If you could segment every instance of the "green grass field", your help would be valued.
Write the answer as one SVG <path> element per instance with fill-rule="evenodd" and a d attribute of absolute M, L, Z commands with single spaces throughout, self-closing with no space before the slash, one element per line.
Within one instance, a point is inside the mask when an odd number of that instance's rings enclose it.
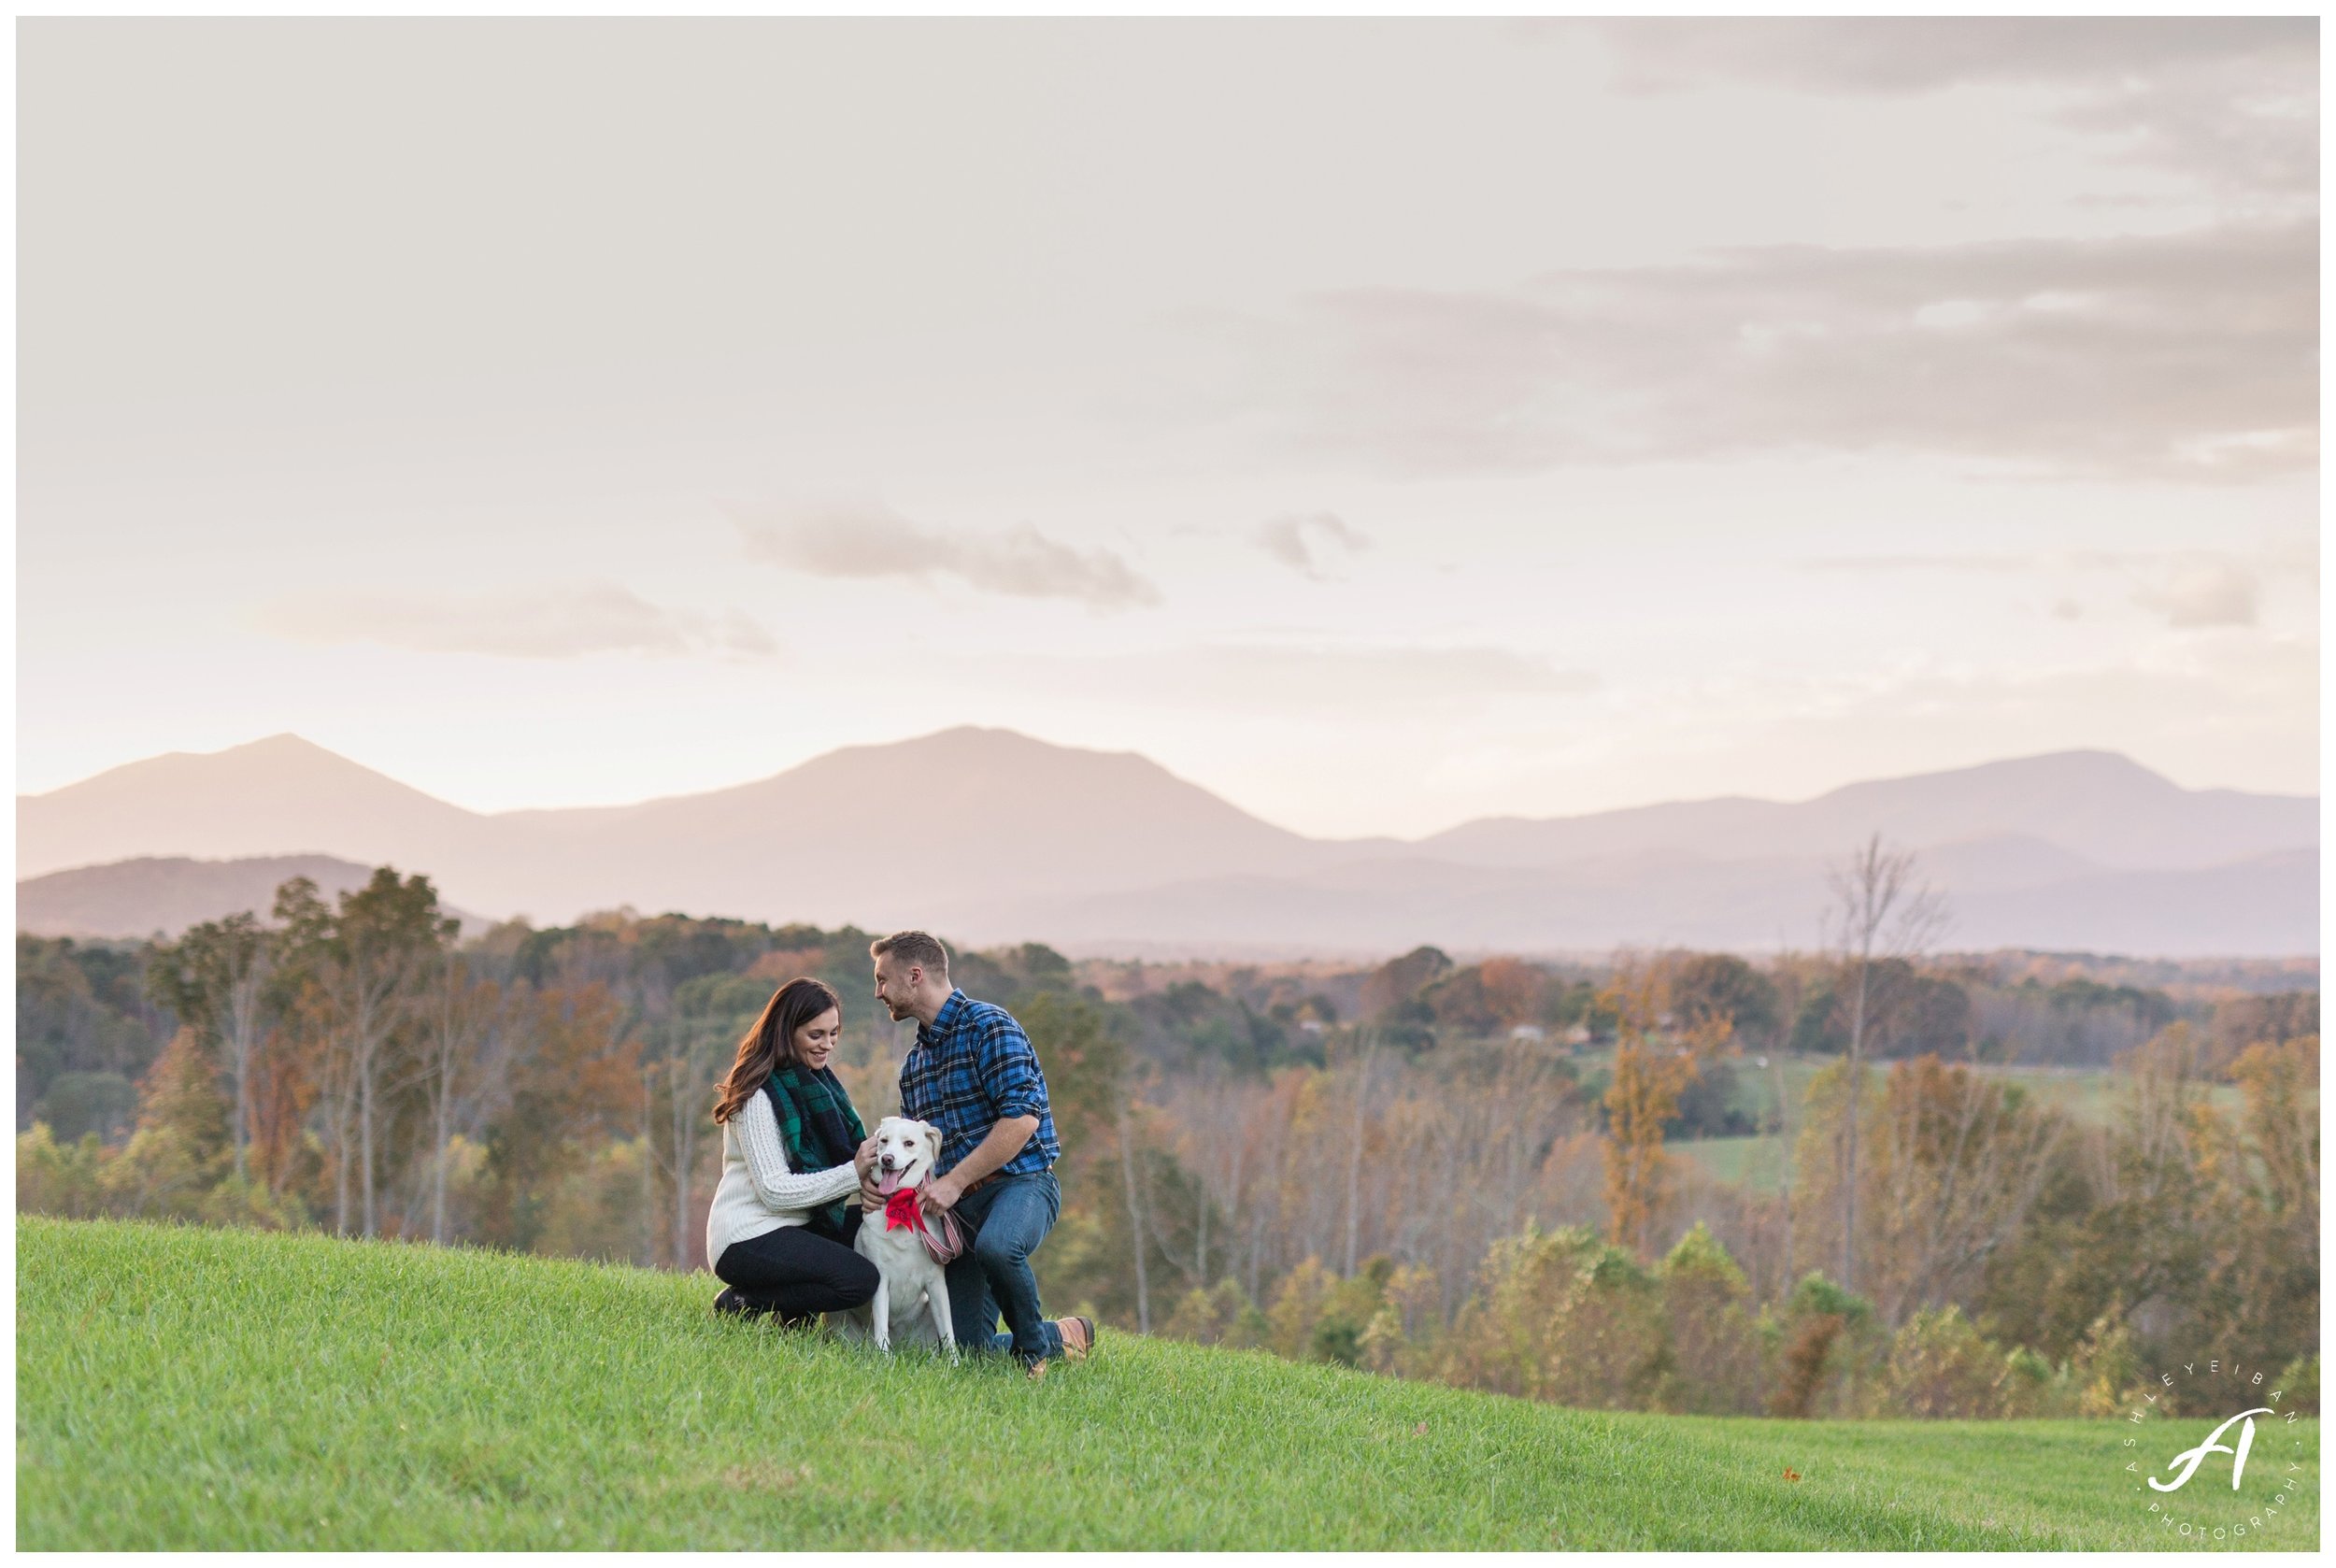
<path fill-rule="evenodd" d="M 2118 1422 L 1802 1423 L 1585 1412 L 1106 1332 L 1096 1357 L 1033 1385 L 995 1365 L 958 1369 L 710 1317 L 708 1279 L 475 1251 L 22 1217 L 18 1230 L 18 1544 L 21 1548 L 792 1547 L 2110 1548 L 2169 1546 L 2118 1472 Z M 2243 1545 L 2301 1548 L 2316 1545 L 2316 1421 L 2299 1425 L 2311 1478 L 2284 1515 Z"/>

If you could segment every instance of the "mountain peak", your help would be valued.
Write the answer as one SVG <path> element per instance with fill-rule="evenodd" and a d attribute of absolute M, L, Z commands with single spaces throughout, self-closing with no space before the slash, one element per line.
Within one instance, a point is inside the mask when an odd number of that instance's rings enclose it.
<path fill-rule="evenodd" d="M 986 757 L 1028 756 L 1126 757 L 1136 753 L 1071 746 L 1042 739 L 1010 728 L 970 725 L 959 725 L 893 743 L 879 743 L 862 749 L 923 750 Z"/>
<path fill-rule="evenodd" d="M 1807 804 L 1853 799 L 1862 794 L 1920 789 L 1943 791 L 1977 788 L 2061 791 L 2095 791 L 2183 792 L 2180 785 L 2121 752 L 2099 748 L 2078 748 L 1991 761 L 1950 769 L 1933 770 L 1847 784 L 1810 798 Z"/>

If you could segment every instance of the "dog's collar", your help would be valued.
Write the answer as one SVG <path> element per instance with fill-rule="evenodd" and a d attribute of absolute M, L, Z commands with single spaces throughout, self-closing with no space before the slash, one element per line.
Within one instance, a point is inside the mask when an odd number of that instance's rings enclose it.
<path fill-rule="evenodd" d="M 929 1226 L 922 1212 L 918 1189 L 902 1187 L 889 1196 L 885 1207 L 886 1230 L 908 1228 L 915 1233 L 935 1262 L 947 1264 L 963 1249 L 963 1236 L 955 1217 L 944 1210 L 940 1215 L 938 1230 Z"/>

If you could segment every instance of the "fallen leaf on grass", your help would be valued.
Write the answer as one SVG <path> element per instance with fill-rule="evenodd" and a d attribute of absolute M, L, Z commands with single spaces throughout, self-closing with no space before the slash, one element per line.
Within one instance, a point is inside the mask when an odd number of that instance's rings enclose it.
<path fill-rule="evenodd" d="M 1414 1429 L 1415 1435 L 1426 1435 L 1429 1430 L 1428 1422 L 1421 1421 Z"/>
<path fill-rule="evenodd" d="M 1786 1480 L 1792 1482 L 1799 1482 L 1802 1478 L 1800 1473 L 1787 1466 L 1783 1471 L 1783 1475 Z"/>

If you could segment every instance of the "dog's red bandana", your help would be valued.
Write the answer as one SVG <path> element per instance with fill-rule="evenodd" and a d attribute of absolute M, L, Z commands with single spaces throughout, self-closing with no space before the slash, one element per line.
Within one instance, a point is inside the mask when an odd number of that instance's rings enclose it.
<path fill-rule="evenodd" d="M 924 1229 L 919 1200 L 919 1189 L 904 1187 L 894 1190 L 889 1197 L 885 1208 L 888 1230 L 906 1227 L 922 1233 Z"/>
<path fill-rule="evenodd" d="M 935 1262 L 947 1264 L 962 1250 L 961 1233 L 952 1214 L 941 1212 L 938 1231 L 928 1225 L 919 1200 L 919 1190 L 903 1186 L 889 1195 L 885 1207 L 886 1230 L 908 1228 L 915 1232 Z"/>

